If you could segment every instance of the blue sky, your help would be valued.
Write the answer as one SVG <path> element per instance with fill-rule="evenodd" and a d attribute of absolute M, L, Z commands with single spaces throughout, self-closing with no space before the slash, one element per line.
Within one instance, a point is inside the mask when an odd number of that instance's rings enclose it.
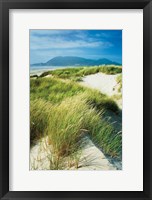
<path fill-rule="evenodd" d="M 30 64 L 44 62 L 46 62 L 52 58 L 58 56 L 76 56 L 93 59 L 106 58 L 116 62 L 122 63 L 122 30 L 30 30 Z"/>

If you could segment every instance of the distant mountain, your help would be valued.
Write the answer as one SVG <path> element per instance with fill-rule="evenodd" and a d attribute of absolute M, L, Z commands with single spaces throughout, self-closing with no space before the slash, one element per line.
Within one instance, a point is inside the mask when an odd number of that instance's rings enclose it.
<path fill-rule="evenodd" d="M 63 57 L 61 56 L 57 56 L 59 57 L 55 57 L 45 63 L 38 63 L 30 65 L 32 66 L 86 66 L 103 65 L 120 65 L 119 63 L 111 61 L 111 60 L 104 58 L 96 60 L 83 58 L 81 57 L 67 56 Z"/>

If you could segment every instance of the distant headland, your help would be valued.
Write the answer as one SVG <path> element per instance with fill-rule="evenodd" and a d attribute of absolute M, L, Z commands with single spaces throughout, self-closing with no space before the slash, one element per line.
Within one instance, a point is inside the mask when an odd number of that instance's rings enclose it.
<path fill-rule="evenodd" d="M 71 56 L 57 56 L 59 57 L 55 57 L 49 60 L 45 63 L 39 63 L 31 64 L 31 66 L 90 66 L 107 65 L 121 65 L 121 64 L 110 60 L 105 58 L 97 59 L 98 60 L 89 59 L 81 57 Z"/>

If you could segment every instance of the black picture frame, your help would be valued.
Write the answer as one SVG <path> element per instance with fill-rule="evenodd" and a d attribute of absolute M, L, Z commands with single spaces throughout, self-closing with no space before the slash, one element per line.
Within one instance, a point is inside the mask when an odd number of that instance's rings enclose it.
<path fill-rule="evenodd" d="M 152 142 L 152 125 L 151 121 L 152 117 L 152 61 L 152 38 L 151 40 L 152 32 L 152 0 L 72 0 L 9 0 L 0 0 L 0 45 L 0 66 L 0 195 L 1 199 L 69 199 L 97 199 L 97 198 L 110 200 L 113 199 L 136 199 L 145 200 L 152 199 L 152 148 L 151 146 Z M 63 192 L 59 191 L 58 192 L 50 191 L 45 192 L 39 191 L 38 192 L 32 191 L 25 191 L 21 192 L 13 191 L 9 191 L 9 100 L 10 102 L 9 95 L 9 9 L 143 9 L 143 59 L 144 57 L 143 66 L 143 76 L 144 82 L 143 86 L 144 90 L 143 92 L 144 94 L 143 98 L 144 102 L 143 119 L 144 126 L 143 133 L 144 140 L 143 141 L 144 150 L 143 183 L 143 191 L 140 192 L 136 191 L 125 191 L 107 192 L 81 191 L 83 192 L 67 191 Z"/>

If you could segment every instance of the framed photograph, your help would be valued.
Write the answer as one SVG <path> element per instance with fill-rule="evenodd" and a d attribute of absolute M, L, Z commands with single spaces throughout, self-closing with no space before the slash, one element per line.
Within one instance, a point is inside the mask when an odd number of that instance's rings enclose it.
<path fill-rule="evenodd" d="M 152 199 L 151 192 L 151 159 L 152 155 L 150 146 L 151 138 L 151 102 L 150 98 L 151 94 L 150 80 L 151 76 L 151 52 L 152 44 L 150 39 L 152 32 L 151 20 L 152 4 L 150 0 L 145 1 L 141 0 L 124 1 L 112 0 L 60 1 L 44 0 L 2 0 L 0 6 L 2 15 L 0 19 L 1 31 L 0 39 L 2 46 L 0 54 L 1 97 L 0 106 L 1 110 L 0 125 L 1 160 L 0 165 L 0 193 L 1 199 L 54 199 L 58 198 L 83 199 L 112 199 L 116 198 L 127 199 Z"/>

